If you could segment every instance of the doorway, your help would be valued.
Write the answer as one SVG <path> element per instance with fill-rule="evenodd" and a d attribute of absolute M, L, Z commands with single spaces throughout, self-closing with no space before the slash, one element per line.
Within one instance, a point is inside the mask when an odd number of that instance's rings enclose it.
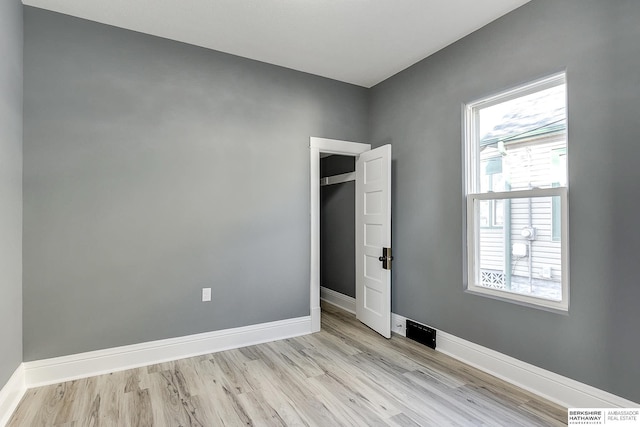
<path fill-rule="evenodd" d="M 310 306 L 312 333 L 320 330 L 320 172 L 320 157 L 322 153 L 356 157 L 356 213 L 355 217 L 356 229 L 355 255 L 356 263 L 356 317 L 361 321 L 385 337 L 390 337 L 391 237 L 391 190 L 390 181 L 391 159 L 391 146 L 387 145 L 371 150 L 370 144 L 366 144 L 312 137 L 310 141 L 310 231 L 311 235 L 310 262 Z"/>

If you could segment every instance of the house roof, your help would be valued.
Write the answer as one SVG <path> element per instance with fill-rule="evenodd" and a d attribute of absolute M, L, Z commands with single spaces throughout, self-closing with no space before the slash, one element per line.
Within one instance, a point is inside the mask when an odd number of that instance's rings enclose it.
<path fill-rule="evenodd" d="M 537 123 L 521 123 L 520 125 L 512 124 L 510 127 L 511 132 L 498 135 L 499 136 L 491 135 L 485 136 L 480 142 L 480 146 L 487 146 L 495 144 L 501 141 L 505 143 L 511 143 L 537 136 L 549 135 L 552 134 L 566 131 L 567 122 L 566 117 L 564 117 L 555 121 L 545 122 L 544 120 Z"/>
<path fill-rule="evenodd" d="M 481 120 L 487 120 L 489 125 L 494 124 L 491 128 L 482 135 L 480 141 L 480 146 L 488 146 L 501 141 L 506 143 L 518 141 L 535 136 L 545 135 L 566 130 L 566 94 L 564 84 L 518 98 L 509 100 L 486 108 L 487 112 L 486 119 L 482 117 L 484 108 L 481 112 Z"/>

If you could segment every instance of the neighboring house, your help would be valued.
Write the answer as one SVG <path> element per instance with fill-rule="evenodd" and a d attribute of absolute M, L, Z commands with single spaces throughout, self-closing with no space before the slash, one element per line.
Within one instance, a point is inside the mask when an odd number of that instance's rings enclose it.
<path fill-rule="evenodd" d="M 551 197 L 483 201 L 480 206 L 480 257 L 481 279 L 484 286 L 559 299 L 561 298 L 561 267 L 560 216 L 559 201 Z M 532 105 L 541 99 L 531 99 L 509 111 L 509 115 L 501 118 L 500 125 L 483 135 L 480 143 L 481 185 L 483 191 L 496 192 L 566 185 L 566 121 L 564 105 L 551 110 L 552 114 L 538 115 Z"/>

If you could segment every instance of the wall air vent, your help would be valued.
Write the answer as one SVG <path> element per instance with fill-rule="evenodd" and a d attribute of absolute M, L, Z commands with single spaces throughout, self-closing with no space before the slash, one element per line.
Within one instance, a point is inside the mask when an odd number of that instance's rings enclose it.
<path fill-rule="evenodd" d="M 427 326 L 418 323 L 407 319 L 406 322 L 406 337 L 425 345 L 433 349 L 437 348 L 436 347 L 436 330 Z"/>

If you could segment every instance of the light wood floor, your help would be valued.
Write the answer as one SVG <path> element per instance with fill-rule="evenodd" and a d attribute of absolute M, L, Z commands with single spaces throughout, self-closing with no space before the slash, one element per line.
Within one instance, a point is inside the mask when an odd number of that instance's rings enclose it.
<path fill-rule="evenodd" d="M 354 316 L 327 304 L 322 312 L 322 331 L 316 334 L 171 362 L 29 390 L 10 421 L 8 426 L 207 426 L 270 425 L 305 426 L 545 426 L 566 424 L 566 410 L 401 336 L 386 340 L 359 323 Z"/>

